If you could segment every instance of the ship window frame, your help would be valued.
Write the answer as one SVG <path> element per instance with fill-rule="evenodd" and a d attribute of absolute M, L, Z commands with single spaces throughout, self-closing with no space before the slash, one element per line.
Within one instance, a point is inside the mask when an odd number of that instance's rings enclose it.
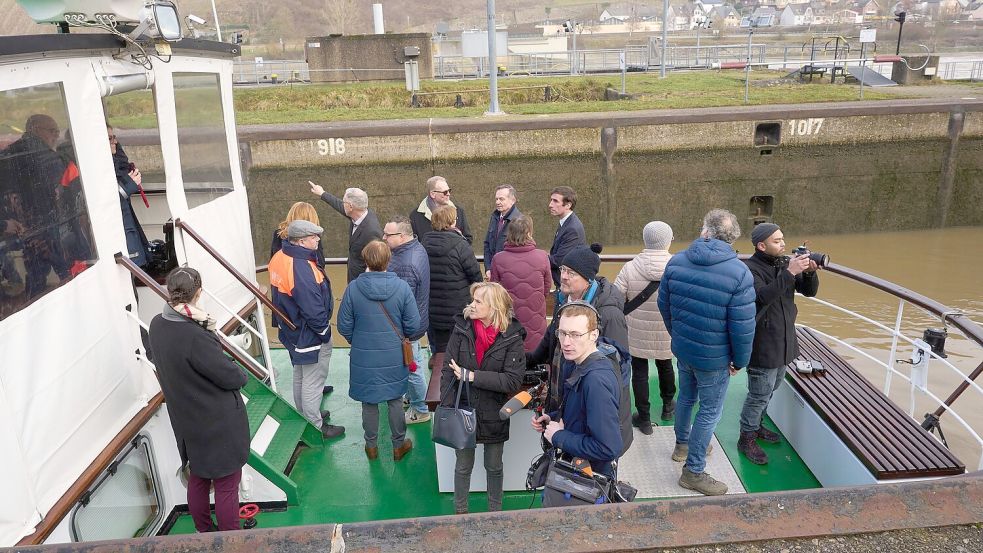
<path fill-rule="evenodd" d="M 183 194 L 188 208 L 193 209 L 223 197 L 235 191 L 235 178 L 229 141 L 229 130 L 226 123 L 226 108 L 222 91 L 222 73 L 214 71 L 192 70 L 183 70 L 172 73 L 174 105 Z M 190 87 L 181 86 L 184 79 L 201 79 L 207 77 L 214 79 L 214 88 L 210 81 L 208 85 L 216 94 L 221 134 L 221 141 L 204 143 L 217 146 L 220 142 L 224 147 L 224 156 L 221 171 L 227 171 L 227 177 L 223 174 L 223 181 L 203 182 L 213 186 L 189 186 L 189 183 L 199 183 L 203 181 L 189 179 L 189 169 L 195 168 L 189 164 L 192 158 L 200 160 L 203 149 L 196 146 L 203 143 L 188 139 L 195 135 L 194 128 L 182 123 L 184 106 L 180 98 L 182 90 L 189 90 Z M 193 151 L 198 155 L 184 155 Z M 208 136 L 206 131 L 198 136 Z M 218 155 L 210 161 L 218 161 Z M 216 167 L 214 162 L 211 167 Z"/>
<path fill-rule="evenodd" d="M 118 454 L 102 473 L 97 481 L 82 494 L 70 513 L 68 529 L 72 542 L 92 541 L 88 538 L 81 537 L 77 518 L 84 508 L 88 506 L 103 486 L 115 477 L 120 466 L 135 452 L 141 453 L 148 469 L 147 473 L 150 486 L 147 497 L 151 498 L 156 501 L 156 513 L 145 521 L 139 532 L 132 535 L 113 537 L 101 537 L 97 539 L 123 539 L 141 537 L 147 537 L 153 535 L 163 522 L 165 502 L 162 483 L 154 454 L 154 448 L 151 439 L 145 434 L 141 433 L 134 438 L 126 449 Z"/>

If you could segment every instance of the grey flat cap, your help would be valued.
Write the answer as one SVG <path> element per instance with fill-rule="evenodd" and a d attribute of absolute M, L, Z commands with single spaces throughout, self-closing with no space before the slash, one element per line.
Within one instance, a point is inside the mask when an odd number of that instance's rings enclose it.
<path fill-rule="evenodd" d="M 295 220 L 290 223 L 287 228 L 287 237 L 294 240 L 314 235 L 321 235 L 323 232 L 323 228 L 311 222 L 304 220 Z"/>

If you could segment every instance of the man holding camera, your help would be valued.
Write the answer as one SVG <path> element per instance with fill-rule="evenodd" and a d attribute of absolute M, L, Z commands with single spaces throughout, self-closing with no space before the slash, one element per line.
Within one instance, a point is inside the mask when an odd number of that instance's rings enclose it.
<path fill-rule="evenodd" d="M 593 472 L 615 477 L 614 461 L 621 455 L 624 444 L 621 432 L 619 405 L 622 384 L 612 368 L 611 360 L 598 349 L 599 319 L 597 310 L 586 301 L 576 300 L 561 307 L 557 315 L 556 338 L 564 360 L 562 367 L 562 399 L 558 408 L 548 414 L 533 416 L 532 425 L 537 432 L 542 432 L 549 443 L 568 454 L 588 461 Z"/>
<path fill-rule="evenodd" d="M 794 256 L 785 256 L 785 243 L 783 234 L 778 225 L 771 223 L 761 223 L 751 231 L 751 240 L 756 252 L 745 262 L 753 275 L 756 298 L 756 326 L 750 361 L 747 368 L 748 392 L 740 418 L 741 432 L 737 449 L 753 463 L 761 465 L 768 463 L 768 456 L 757 442 L 778 443 L 781 436 L 761 425 L 763 414 L 774 392 L 784 379 L 786 367 L 799 353 L 794 326 L 797 312 L 793 297 L 796 291 L 808 297 L 816 296 L 819 284 L 816 271 L 819 267 L 804 248 L 796 251 Z"/>

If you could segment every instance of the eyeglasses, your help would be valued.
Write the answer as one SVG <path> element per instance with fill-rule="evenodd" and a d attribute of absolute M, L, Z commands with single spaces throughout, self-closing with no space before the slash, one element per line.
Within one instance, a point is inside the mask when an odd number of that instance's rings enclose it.
<path fill-rule="evenodd" d="M 450 194 L 451 193 L 451 189 L 449 188 L 446 190 L 434 190 L 433 192 L 446 196 Z"/>
<path fill-rule="evenodd" d="M 556 335 L 559 340 L 570 339 L 577 341 L 590 334 L 591 331 L 581 333 L 575 332 L 570 332 L 558 329 L 556 332 Z"/>
<path fill-rule="evenodd" d="M 561 266 L 559 270 L 560 274 L 571 275 L 578 275 L 579 273 L 565 266 Z"/>
<path fill-rule="evenodd" d="M 396 232 L 398 233 L 383 233 L 383 237 L 386 238 L 393 236 L 399 236 L 405 234 L 401 232 Z"/>
<path fill-rule="evenodd" d="M 109 135 L 108 138 L 110 143 L 118 143 L 118 140 L 116 135 Z"/>

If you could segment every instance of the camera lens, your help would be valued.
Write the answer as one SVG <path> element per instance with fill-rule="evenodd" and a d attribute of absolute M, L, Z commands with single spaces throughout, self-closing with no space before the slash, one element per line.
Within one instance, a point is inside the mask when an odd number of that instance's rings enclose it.
<path fill-rule="evenodd" d="M 830 260 L 829 255 L 827 254 L 812 252 L 814 253 L 810 253 L 809 258 L 816 263 L 819 267 L 826 267 Z"/>

